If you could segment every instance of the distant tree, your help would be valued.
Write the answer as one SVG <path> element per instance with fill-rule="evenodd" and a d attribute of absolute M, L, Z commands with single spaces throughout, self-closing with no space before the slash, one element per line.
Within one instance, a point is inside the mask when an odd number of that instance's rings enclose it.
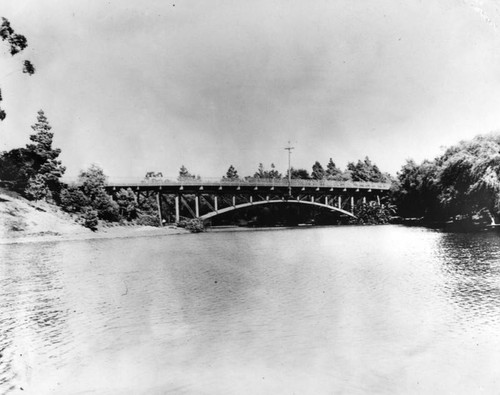
<path fill-rule="evenodd" d="M 325 175 L 328 180 L 335 180 L 340 181 L 344 180 L 344 178 L 340 169 L 336 167 L 335 163 L 333 162 L 332 158 L 330 158 L 326 169 Z"/>
<path fill-rule="evenodd" d="M 6 18 L 2 17 L 1 19 L 2 23 L 0 25 L 0 37 L 2 41 L 6 42 L 9 47 L 11 56 L 13 56 L 20 52 L 24 50 L 28 45 L 26 37 L 20 34 L 15 33 L 14 29 L 11 27 L 10 23 Z M 25 60 L 23 64 L 23 73 L 26 73 L 30 75 L 34 74 L 35 69 L 33 65 L 29 60 Z M 0 121 L 3 121 L 6 117 L 6 112 L 0 108 Z M 2 100 L 1 93 L 0 95 L 0 101 Z"/>
<path fill-rule="evenodd" d="M 263 178 L 267 179 L 271 178 L 278 179 L 282 178 L 282 175 L 276 169 L 274 163 L 271 163 L 271 170 L 265 170 L 265 169 L 262 163 L 260 163 L 257 171 L 254 175 L 254 178 Z"/>
<path fill-rule="evenodd" d="M 312 169 L 311 177 L 316 180 L 321 180 L 325 178 L 326 173 L 324 169 L 321 164 L 317 161 L 313 164 Z"/>
<path fill-rule="evenodd" d="M 359 160 L 355 165 L 353 162 L 348 163 L 347 170 L 350 171 L 351 177 L 353 181 L 378 182 L 383 182 L 387 181 L 385 177 L 376 165 L 372 163 L 368 157 L 365 157 L 364 161 Z"/>
<path fill-rule="evenodd" d="M 282 178 L 282 177 L 281 173 L 278 172 L 275 167 L 274 163 L 271 163 L 271 169 L 268 174 L 268 178 L 273 178 L 278 179 Z"/>
<path fill-rule="evenodd" d="M 266 178 L 266 172 L 262 163 L 259 163 L 258 169 L 256 173 L 254 174 L 254 178 Z"/>
<path fill-rule="evenodd" d="M 291 170 L 291 178 L 294 179 L 309 179 L 311 178 L 308 171 L 305 169 L 300 169 L 302 168 L 296 169 L 292 167 Z M 287 179 L 288 177 L 288 172 L 287 170 L 286 177 Z"/>
<path fill-rule="evenodd" d="M 191 174 L 184 165 L 182 165 L 179 171 L 179 173 L 178 180 L 193 179 L 197 178 L 196 177 L 196 176 Z"/>
<path fill-rule="evenodd" d="M 236 169 L 231 164 L 227 171 L 225 176 L 222 178 L 226 179 L 231 180 L 239 179 L 239 176 Z"/>

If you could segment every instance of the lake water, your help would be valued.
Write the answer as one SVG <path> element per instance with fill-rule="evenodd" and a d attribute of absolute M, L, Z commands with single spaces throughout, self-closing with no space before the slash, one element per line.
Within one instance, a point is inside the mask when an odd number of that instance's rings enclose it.
<path fill-rule="evenodd" d="M 397 226 L 353 227 L 355 226 L 226 232 L 144 238 L 7 245 L 0 245 L 0 393 L 63 394 L 414 394 L 449 394 L 498 393 L 500 386 L 500 233 L 458 234 Z"/>

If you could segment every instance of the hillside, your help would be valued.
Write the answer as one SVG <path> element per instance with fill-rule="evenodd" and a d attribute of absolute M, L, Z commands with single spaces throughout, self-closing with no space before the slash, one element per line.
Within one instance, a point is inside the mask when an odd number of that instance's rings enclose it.
<path fill-rule="evenodd" d="M 92 233 L 91 231 L 78 224 L 67 214 L 63 212 L 55 206 L 42 202 L 32 202 L 25 199 L 13 192 L 0 188 L 0 239 L 6 239 L 47 236 L 87 235 Z"/>

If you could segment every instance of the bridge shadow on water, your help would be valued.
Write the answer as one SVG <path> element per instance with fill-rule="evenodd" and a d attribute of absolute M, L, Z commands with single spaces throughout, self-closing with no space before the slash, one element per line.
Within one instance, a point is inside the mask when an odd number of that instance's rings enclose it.
<path fill-rule="evenodd" d="M 304 224 L 311 225 L 336 225 L 348 223 L 349 217 L 339 212 L 333 212 L 325 208 L 289 203 L 282 203 L 278 204 L 269 204 L 258 206 L 252 206 L 220 214 L 205 221 L 207 226 L 237 226 L 258 227 L 281 226 L 296 226 Z"/>

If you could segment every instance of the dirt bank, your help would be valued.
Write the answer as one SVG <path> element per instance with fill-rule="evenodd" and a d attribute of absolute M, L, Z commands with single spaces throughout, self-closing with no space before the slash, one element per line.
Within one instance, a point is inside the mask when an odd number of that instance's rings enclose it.
<path fill-rule="evenodd" d="M 72 240 L 133 237 L 143 237 L 185 233 L 189 233 L 183 229 L 172 227 L 159 228 L 144 226 L 125 226 L 101 227 L 98 231 L 94 232 L 76 223 L 75 219 L 55 206 L 42 202 L 31 202 L 21 197 L 17 194 L 0 188 L 0 244 Z"/>

